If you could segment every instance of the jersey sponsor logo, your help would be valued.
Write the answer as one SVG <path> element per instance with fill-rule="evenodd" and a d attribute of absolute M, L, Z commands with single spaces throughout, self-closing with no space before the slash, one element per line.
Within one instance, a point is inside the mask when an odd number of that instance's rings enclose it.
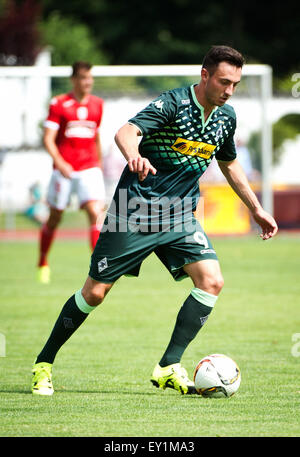
<path fill-rule="evenodd" d="M 179 152 L 182 154 L 193 156 L 197 156 L 205 159 L 209 159 L 213 152 L 216 147 L 216 145 L 207 144 L 207 143 L 188 140 L 179 137 L 171 147 L 175 151 Z"/>
<path fill-rule="evenodd" d="M 162 111 L 162 108 L 164 103 L 160 98 L 160 100 L 153 102 L 156 107 Z"/>
<path fill-rule="evenodd" d="M 97 125 L 94 121 L 87 121 L 81 120 L 79 121 L 72 121 L 68 122 L 66 128 L 65 132 L 65 136 L 68 138 L 94 138 Z"/>
<path fill-rule="evenodd" d="M 204 249 L 199 251 L 201 252 L 199 253 L 204 254 L 216 254 L 215 250 L 211 249 Z"/>

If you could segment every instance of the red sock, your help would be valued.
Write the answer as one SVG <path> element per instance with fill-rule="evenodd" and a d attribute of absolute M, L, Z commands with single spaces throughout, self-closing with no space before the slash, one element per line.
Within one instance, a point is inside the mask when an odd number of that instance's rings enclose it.
<path fill-rule="evenodd" d="M 100 234 L 100 232 L 96 225 L 91 225 L 90 228 L 90 244 L 93 251 L 95 247 Z"/>
<path fill-rule="evenodd" d="M 47 225 L 48 224 L 44 224 L 41 229 L 40 234 L 40 254 L 38 266 L 43 266 L 48 265 L 47 259 L 47 255 L 48 253 L 54 237 L 55 231 L 54 229 L 50 229 Z"/>

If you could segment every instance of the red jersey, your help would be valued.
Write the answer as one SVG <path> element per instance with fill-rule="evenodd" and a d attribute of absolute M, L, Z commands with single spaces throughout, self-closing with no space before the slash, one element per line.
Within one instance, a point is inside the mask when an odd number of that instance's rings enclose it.
<path fill-rule="evenodd" d="M 90 94 L 84 104 L 77 101 L 72 93 L 57 96 L 52 99 L 50 104 L 48 116 L 44 126 L 58 131 L 56 139 L 56 143 L 60 153 L 65 160 L 70 163 L 75 171 L 100 166 L 96 143 L 96 138 L 102 118 L 103 108 L 103 99 Z"/>

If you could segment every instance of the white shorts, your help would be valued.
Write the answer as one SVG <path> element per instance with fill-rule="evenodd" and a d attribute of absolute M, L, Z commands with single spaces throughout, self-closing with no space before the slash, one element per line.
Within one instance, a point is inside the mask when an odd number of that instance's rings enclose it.
<path fill-rule="evenodd" d="M 64 210 L 69 204 L 72 193 L 76 193 L 81 207 L 88 201 L 105 201 L 105 188 L 102 170 L 96 167 L 94 168 L 87 169 L 80 171 L 73 171 L 70 179 L 66 178 L 57 170 L 53 170 L 52 176 L 50 182 L 47 197 L 48 204 L 53 208 L 60 210 Z"/>

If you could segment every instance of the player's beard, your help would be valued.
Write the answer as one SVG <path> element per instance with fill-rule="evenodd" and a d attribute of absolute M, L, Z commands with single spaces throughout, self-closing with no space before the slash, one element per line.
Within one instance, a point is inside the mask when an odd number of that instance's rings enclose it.
<path fill-rule="evenodd" d="M 217 106 L 222 106 L 228 101 L 229 97 L 223 97 L 221 96 L 220 98 L 221 102 L 220 105 Z"/>
<path fill-rule="evenodd" d="M 224 98 L 220 95 L 216 96 L 215 93 L 212 97 L 209 93 L 208 95 L 207 93 L 206 98 L 208 102 L 211 106 L 219 106 L 219 107 L 224 105 L 228 99 L 224 97 Z"/>
<path fill-rule="evenodd" d="M 227 96 L 223 93 L 216 93 L 216 89 L 210 88 L 209 85 L 206 88 L 206 94 L 205 92 L 206 99 L 211 106 L 223 106 L 227 101 L 229 97 L 225 97 Z"/>

